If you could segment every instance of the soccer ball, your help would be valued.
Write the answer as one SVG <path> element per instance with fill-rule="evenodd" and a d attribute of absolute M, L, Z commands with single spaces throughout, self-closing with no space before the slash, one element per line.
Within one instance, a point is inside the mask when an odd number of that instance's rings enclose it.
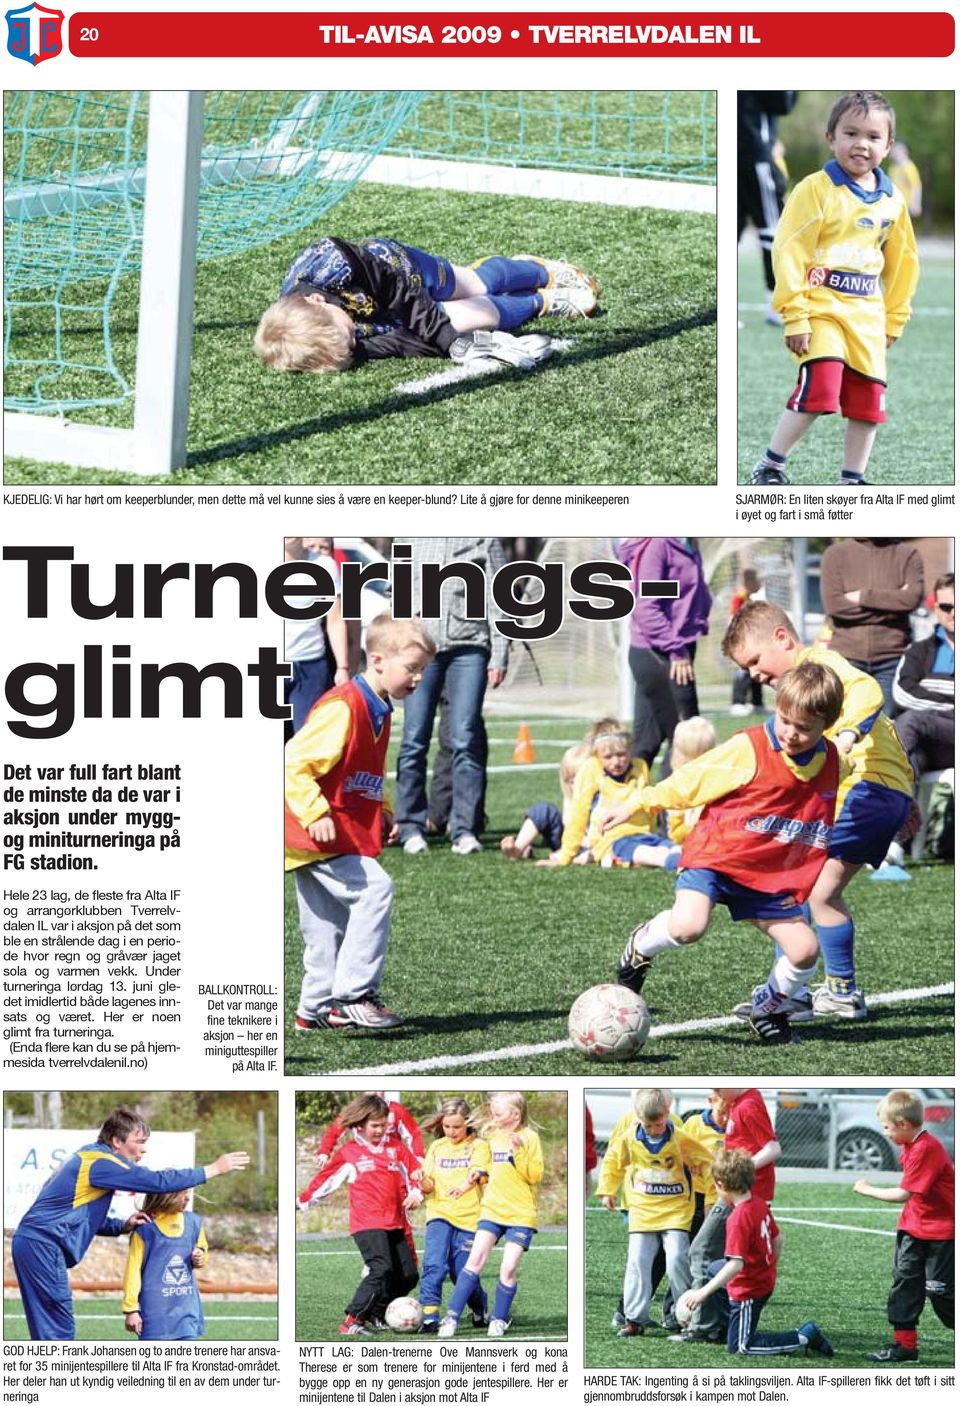
<path fill-rule="evenodd" d="M 387 1307 L 384 1315 L 387 1326 L 393 1331 L 401 1333 L 414 1332 L 418 1330 L 423 1320 L 423 1308 L 417 1299 L 407 1296 L 402 1296 L 391 1301 Z"/>
<path fill-rule="evenodd" d="M 574 1003 L 569 1015 L 569 1034 L 574 1047 L 586 1056 L 602 1061 L 628 1060 L 641 1049 L 649 1033 L 650 1016 L 644 1001 L 627 987 L 609 983 L 604 983 L 591 988 L 581 994 Z"/>
<path fill-rule="evenodd" d="M 690 1306 L 688 1302 L 688 1296 L 691 1291 L 688 1290 L 679 1297 L 674 1306 L 674 1314 L 680 1327 L 684 1329 L 688 1326 L 691 1321 L 694 1311 Z"/>

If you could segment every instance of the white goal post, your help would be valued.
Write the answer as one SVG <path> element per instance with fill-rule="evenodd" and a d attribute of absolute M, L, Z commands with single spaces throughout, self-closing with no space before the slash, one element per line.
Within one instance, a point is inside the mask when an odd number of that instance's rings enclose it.
<path fill-rule="evenodd" d="M 204 116 L 204 92 L 154 92 L 150 95 L 133 430 L 127 430 L 70 422 L 66 418 L 19 413 L 4 413 L 4 454 L 10 456 L 146 475 L 166 474 L 185 463 L 196 256 L 197 217 Z"/>

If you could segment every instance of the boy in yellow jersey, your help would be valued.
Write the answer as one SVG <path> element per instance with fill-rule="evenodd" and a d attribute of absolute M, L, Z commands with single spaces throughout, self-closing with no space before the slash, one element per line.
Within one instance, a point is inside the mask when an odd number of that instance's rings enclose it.
<path fill-rule="evenodd" d="M 489 1143 L 477 1135 L 473 1114 L 465 1098 L 454 1096 L 444 1100 L 435 1114 L 424 1120 L 424 1129 L 429 1133 L 443 1132 L 426 1150 L 419 1189 L 426 1195 L 426 1221 L 419 1297 L 423 1310 L 422 1334 L 437 1334 L 442 1290 L 447 1274 L 455 1283 L 471 1252 L 480 1215 L 482 1189 L 490 1175 L 491 1156 Z M 475 1328 L 488 1326 L 486 1294 L 479 1282 L 469 1303 Z"/>
<path fill-rule="evenodd" d="M 631 736 L 626 730 L 600 733 L 593 742 L 593 755 L 583 762 L 576 775 L 569 817 L 564 826 L 560 847 L 542 865 L 565 867 L 576 862 L 592 861 L 609 867 L 613 862 L 628 867 L 635 864 L 638 850 L 647 847 L 671 849 L 670 843 L 657 833 L 653 818 L 637 806 L 618 826 L 605 831 L 602 827 L 603 815 L 649 782 L 649 769 L 645 761 L 631 757 Z M 588 860 L 579 857 L 585 850 Z"/>
<path fill-rule="evenodd" d="M 666 1269 L 674 1301 L 690 1287 L 689 1230 L 696 1210 L 691 1165 L 708 1167 L 713 1156 L 669 1117 L 672 1095 L 663 1089 L 639 1090 L 634 1097 L 635 1116 L 611 1138 L 602 1165 L 596 1194 L 607 1210 L 615 1211 L 622 1184 L 628 1213 L 629 1244 L 623 1296 L 625 1322 L 618 1335 L 625 1337 L 641 1336 L 650 1324 L 649 1310 L 653 1292 L 653 1267 L 661 1246 L 666 1256 Z"/>
<path fill-rule="evenodd" d="M 833 669 L 808 662 L 788 672 L 780 681 L 775 714 L 764 725 L 742 731 L 653 787 L 641 789 L 632 802 L 648 809 L 680 809 L 702 805 L 704 810 L 683 845 L 673 904 L 633 930 L 620 959 L 618 982 L 639 993 L 657 955 L 684 949 L 705 936 L 715 904 L 726 905 L 734 922 L 750 921 L 776 944 L 776 957 L 766 984 L 756 989 L 747 1018 L 754 1033 L 767 1044 L 789 1044 L 797 1039 L 788 1022 L 791 1000 L 814 972 L 820 951 L 803 907 L 826 861 L 841 769 L 837 748 L 823 737 L 842 712 L 843 686 Z M 622 810 L 606 817 L 611 825 L 622 819 Z"/>
<path fill-rule="evenodd" d="M 814 661 L 833 670 L 843 684 L 843 705 L 839 718 L 826 730 L 850 766 L 839 787 L 828 855 L 808 902 L 824 961 L 826 984 L 813 994 L 795 992 L 790 1019 L 809 1019 L 815 1014 L 830 1014 L 856 1020 L 866 1019 L 867 1007 L 854 973 L 854 922 L 842 892 L 864 864 L 876 867 L 883 863 L 888 847 L 911 813 L 914 774 L 892 724 L 884 712 L 881 685 L 837 653 L 821 646 L 804 647 L 787 613 L 770 602 L 750 601 L 729 624 L 723 643 L 723 652 L 760 682 L 770 684 L 799 664 Z"/>
<path fill-rule="evenodd" d="M 772 256 L 777 280 L 771 306 L 781 315 L 786 344 L 799 367 L 799 379 L 767 449 L 755 468 L 751 481 L 755 485 L 787 484 L 786 459 L 820 414 L 840 411 L 847 420 L 840 484 L 862 486 L 878 425 L 885 422 L 886 351 L 902 333 L 911 313 L 910 301 L 918 281 L 917 249 L 906 201 L 879 166 L 892 148 L 895 135 L 895 110 L 882 94 L 859 90 L 839 97 L 828 116 L 826 139 L 833 156 L 823 169 L 800 182 L 789 197 L 777 227 Z"/>
<path fill-rule="evenodd" d="M 459 1275 L 437 1335 L 442 1338 L 455 1336 L 462 1311 L 477 1289 L 481 1272 L 497 1242 L 505 1240 L 488 1337 L 502 1337 L 509 1327 L 511 1307 L 517 1291 L 517 1273 L 524 1253 L 529 1249 L 537 1229 L 538 1187 L 543 1178 L 544 1164 L 539 1134 L 529 1126 L 526 1098 L 521 1092 L 495 1092 L 489 1099 L 490 1122 L 482 1129 L 491 1149 L 491 1173 L 482 1193 L 480 1219 L 469 1259 Z"/>

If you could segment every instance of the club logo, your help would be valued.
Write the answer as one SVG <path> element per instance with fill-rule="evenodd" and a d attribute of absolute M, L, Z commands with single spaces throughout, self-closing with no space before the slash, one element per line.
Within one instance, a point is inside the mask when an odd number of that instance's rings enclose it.
<path fill-rule="evenodd" d="M 821 266 L 814 266 L 808 270 L 808 282 L 811 287 L 817 287 L 822 286 L 826 279 L 828 270 Z"/>
<path fill-rule="evenodd" d="M 163 1285 L 179 1287 L 189 1282 L 191 1277 L 190 1271 L 179 1253 L 174 1253 L 164 1267 L 162 1278 Z"/>
<path fill-rule="evenodd" d="M 8 52 L 14 57 L 35 65 L 59 55 L 62 49 L 62 26 L 64 18 L 63 12 L 34 3 L 6 12 L 8 34 L 7 41 Z"/>

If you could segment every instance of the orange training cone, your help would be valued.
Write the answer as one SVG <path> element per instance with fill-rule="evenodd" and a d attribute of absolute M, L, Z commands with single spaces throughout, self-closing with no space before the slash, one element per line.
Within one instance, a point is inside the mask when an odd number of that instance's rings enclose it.
<path fill-rule="evenodd" d="M 535 752 L 529 726 L 524 723 L 519 726 L 513 753 L 513 763 L 520 765 L 535 763 Z"/>

